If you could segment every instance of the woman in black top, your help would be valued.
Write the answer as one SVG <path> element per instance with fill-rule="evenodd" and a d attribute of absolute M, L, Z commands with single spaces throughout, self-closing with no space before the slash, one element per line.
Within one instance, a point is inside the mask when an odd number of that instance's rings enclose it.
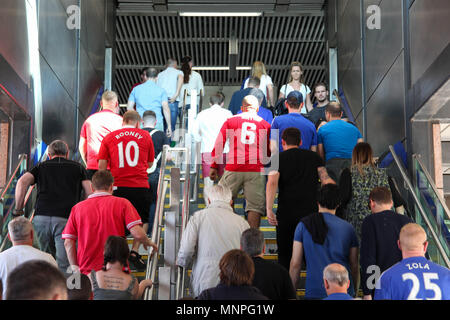
<path fill-rule="evenodd" d="M 269 300 L 256 287 L 251 286 L 254 276 L 254 264 L 250 256 L 243 251 L 235 249 L 228 252 L 223 256 L 219 263 L 220 273 L 220 283 L 216 287 L 204 290 L 198 297 L 199 300 Z"/>

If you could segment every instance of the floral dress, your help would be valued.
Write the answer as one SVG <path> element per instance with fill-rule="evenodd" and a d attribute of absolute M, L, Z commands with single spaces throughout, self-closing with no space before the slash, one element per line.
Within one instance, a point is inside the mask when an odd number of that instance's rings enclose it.
<path fill-rule="evenodd" d="M 351 182 L 351 197 L 348 202 L 345 217 L 346 220 L 354 227 L 359 240 L 361 239 L 361 229 L 362 223 L 365 217 L 372 213 L 369 207 L 369 196 L 371 191 L 376 187 L 385 187 L 389 188 L 388 176 L 384 169 L 375 168 L 367 166 L 363 168 L 364 175 L 361 175 L 359 171 L 355 166 L 350 169 L 346 169 L 346 174 L 344 171 L 343 176 L 347 175 L 350 176 Z"/>

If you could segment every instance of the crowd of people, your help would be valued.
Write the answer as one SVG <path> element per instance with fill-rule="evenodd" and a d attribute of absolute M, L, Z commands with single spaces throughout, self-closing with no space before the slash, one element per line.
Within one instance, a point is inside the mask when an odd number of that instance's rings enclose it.
<path fill-rule="evenodd" d="M 376 167 L 371 148 L 355 125 L 349 122 L 339 103 L 330 100 L 326 84 L 316 84 L 312 90 L 306 85 L 303 66 L 297 62 L 291 63 L 289 80 L 281 89 L 275 102 L 275 87 L 262 62 L 257 61 L 240 89 L 234 93 L 227 111 L 224 94 L 218 92 L 209 97 L 210 108 L 201 111 L 190 125 L 193 139 L 201 144 L 201 159 L 206 209 L 195 212 L 190 218 L 181 238 L 176 264 L 191 269 L 191 296 L 200 300 L 296 300 L 301 270 L 306 270 L 305 299 L 347 300 L 356 299 L 361 289 L 364 299 L 450 299 L 450 270 L 425 259 L 428 244 L 425 230 L 404 214 L 405 203 L 384 170 Z M 74 299 L 121 300 L 140 299 L 146 289 L 153 285 L 149 279 L 138 282 L 130 270 L 144 271 L 146 262 L 139 253 L 141 245 L 155 255 L 159 247 L 148 238 L 152 232 L 163 146 L 172 144 L 181 109 L 189 109 L 189 95 L 204 95 L 203 82 L 199 73 L 193 71 L 192 57 L 184 57 L 179 71 L 176 59 L 169 59 L 163 72 L 150 67 L 141 71 L 141 81 L 132 88 L 125 114 L 120 116 L 117 93 L 106 91 L 101 98 L 102 110 L 90 116 L 81 128 L 79 149 L 84 165 L 69 159 L 69 148 L 66 142 L 56 139 L 48 147 L 49 160 L 38 164 L 18 180 L 15 195 L 16 207 L 8 227 L 12 247 L 0 253 L 0 272 L 3 299 Z M 276 229 L 278 263 L 263 259 L 266 249 L 264 235 L 260 230 L 261 219 L 266 218 Z M 37 196 L 33 221 L 23 218 L 25 197 L 29 186 L 37 184 Z M 239 194 L 243 194 L 245 217 L 236 214 L 235 206 Z M 130 250 L 125 237 L 129 234 L 134 239 Z M 35 238 L 39 249 L 33 247 Z"/>

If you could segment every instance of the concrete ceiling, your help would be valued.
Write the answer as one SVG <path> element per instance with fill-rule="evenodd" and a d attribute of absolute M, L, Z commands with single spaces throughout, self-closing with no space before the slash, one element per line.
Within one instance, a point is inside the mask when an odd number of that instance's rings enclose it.
<path fill-rule="evenodd" d="M 250 67 L 255 60 L 263 61 L 276 86 L 280 87 L 288 81 L 290 62 L 299 61 L 304 65 L 307 84 L 311 87 L 317 82 L 326 80 L 326 49 L 323 6 L 325 0 L 260 0 L 248 1 L 244 4 L 237 0 L 227 0 L 218 2 L 202 0 L 187 1 L 175 0 L 118 0 L 116 44 L 116 88 L 120 96 L 121 103 L 125 103 L 132 85 L 139 81 L 139 70 L 147 66 L 152 66 L 162 69 L 168 58 L 173 57 L 179 60 L 187 54 L 194 58 L 194 67 L 198 67 L 206 85 L 223 86 L 240 85 L 243 79 L 249 74 L 249 70 L 238 70 L 234 73 L 227 70 L 218 70 L 228 67 Z M 262 12 L 261 17 L 190 17 L 180 16 L 179 12 Z M 238 42 L 238 54 L 235 59 L 230 59 L 229 51 L 230 39 Z M 206 66 L 216 70 L 203 70 Z"/>

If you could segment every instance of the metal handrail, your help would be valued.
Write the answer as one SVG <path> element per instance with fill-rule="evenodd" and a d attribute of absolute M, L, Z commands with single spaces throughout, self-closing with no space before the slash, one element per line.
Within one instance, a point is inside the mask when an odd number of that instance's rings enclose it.
<path fill-rule="evenodd" d="M 186 170 L 183 195 L 183 203 L 181 217 L 180 233 L 179 238 L 181 242 L 184 231 L 187 225 L 187 221 L 189 218 L 190 194 L 190 183 L 191 179 L 190 164 L 190 149 L 186 149 L 186 157 L 187 161 L 186 166 Z M 184 291 L 185 274 L 185 270 L 182 266 L 178 266 L 178 270 L 175 295 L 176 293 L 175 299 L 178 300 L 180 296 Z"/>
<path fill-rule="evenodd" d="M 21 154 L 20 156 L 19 154 L 19 163 L 14 171 L 5 187 L 2 191 L 1 195 L 0 196 L 0 202 L 3 202 L 7 191 L 15 178 L 17 173 L 21 168 L 23 164 L 23 162 L 27 160 L 28 158 L 29 157 L 25 154 Z"/>
<path fill-rule="evenodd" d="M 414 191 L 413 185 L 407 175 L 406 171 L 398 158 L 392 145 L 390 145 L 389 148 L 393 156 L 395 162 L 408 188 L 411 193 L 416 205 L 417 206 L 422 217 L 430 231 L 431 235 L 435 242 L 439 252 L 443 258 L 447 268 L 450 268 L 450 262 L 449 258 L 446 254 L 444 249 L 441 244 L 438 237 L 431 224 L 419 199 Z"/>
<path fill-rule="evenodd" d="M 165 195 L 168 186 L 168 182 L 164 180 L 165 169 L 167 162 L 167 153 L 170 146 L 164 145 L 162 153 L 161 162 L 160 173 L 158 182 L 157 199 L 158 199 L 155 210 L 155 214 L 151 240 L 156 244 L 158 248 L 158 252 L 153 253 L 153 247 L 149 247 L 148 257 L 149 260 L 147 264 L 146 270 L 146 274 L 145 279 L 151 279 L 154 285 L 150 288 L 146 288 L 144 295 L 144 300 L 149 300 L 153 295 L 153 291 L 155 283 L 156 268 L 157 266 L 159 250 L 160 250 L 160 237 L 162 221 L 162 215 L 164 207 Z"/>
<path fill-rule="evenodd" d="M 418 154 L 413 154 L 413 159 L 416 159 L 418 164 L 420 168 L 424 173 L 428 182 L 432 188 L 445 212 L 448 220 L 450 220 L 450 212 L 444 200 L 441 195 L 438 191 L 436 186 L 431 177 L 431 176 L 428 171 L 423 164 L 421 160 L 421 156 Z"/>

